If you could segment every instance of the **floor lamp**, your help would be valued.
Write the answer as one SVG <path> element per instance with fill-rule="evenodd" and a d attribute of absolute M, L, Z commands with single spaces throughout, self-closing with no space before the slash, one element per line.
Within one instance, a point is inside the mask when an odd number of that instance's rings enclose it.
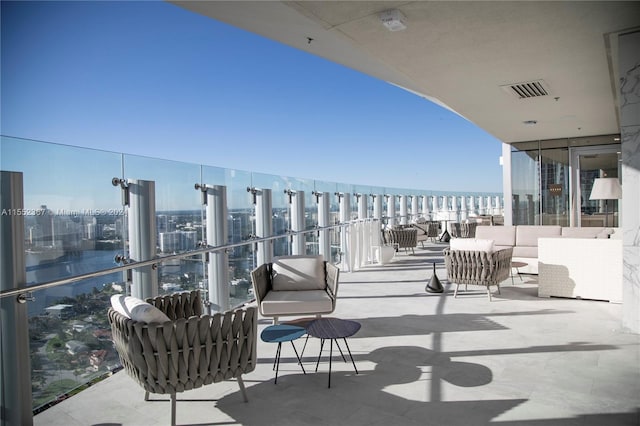
<path fill-rule="evenodd" d="M 622 190 L 618 178 L 610 178 L 606 177 L 602 178 L 595 178 L 589 199 L 592 200 L 605 200 L 605 226 L 608 227 L 608 200 L 613 199 L 618 199 L 622 198 Z"/>

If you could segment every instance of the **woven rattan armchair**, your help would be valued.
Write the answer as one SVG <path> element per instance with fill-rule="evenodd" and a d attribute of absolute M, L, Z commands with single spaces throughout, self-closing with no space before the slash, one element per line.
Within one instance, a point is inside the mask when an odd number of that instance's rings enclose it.
<path fill-rule="evenodd" d="M 171 395 L 171 425 L 175 425 L 176 414 L 176 393 L 233 378 L 237 379 L 243 398 L 247 403 L 247 398 L 241 375 L 253 371 L 257 361 L 256 347 L 257 339 L 257 312 L 255 306 L 213 315 L 202 315 L 202 305 L 199 292 L 193 291 L 150 299 L 146 301 L 163 312 L 171 319 L 163 323 L 147 323 L 134 321 L 110 307 L 108 314 L 114 343 L 124 369 L 145 391 L 145 401 L 151 393 Z"/>
<path fill-rule="evenodd" d="M 431 221 L 423 223 L 416 223 L 411 225 L 418 230 L 417 241 L 421 243 L 424 248 L 424 241 L 431 239 L 434 243 L 439 236 L 440 226 L 439 222 Z"/>
<path fill-rule="evenodd" d="M 414 254 L 414 249 L 417 245 L 418 239 L 417 241 L 418 230 L 414 228 L 407 227 L 403 228 L 398 228 L 385 230 L 388 243 L 396 247 L 396 251 L 403 248 L 407 251 L 410 249 Z"/>
<path fill-rule="evenodd" d="M 510 277 L 511 270 L 512 248 L 507 248 L 496 251 L 478 251 L 452 250 L 448 248 L 443 251 L 449 282 L 457 284 L 453 297 L 457 297 L 458 289 L 460 284 L 471 285 L 476 285 L 486 287 L 489 300 L 491 301 L 491 295 L 490 286 L 496 286 L 500 295 L 500 283 Z"/>

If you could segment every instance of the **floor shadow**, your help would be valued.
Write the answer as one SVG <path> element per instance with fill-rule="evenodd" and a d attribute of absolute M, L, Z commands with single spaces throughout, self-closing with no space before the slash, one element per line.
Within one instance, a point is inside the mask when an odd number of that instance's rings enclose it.
<path fill-rule="evenodd" d="M 217 408 L 242 425 L 366 425 L 379 424 L 441 426 L 481 426 L 495 424 L 517 426 L 637 425 L 637 413 L 624 413 L 585 415 L 579 417 L 509 421 L 496 419 L 529 400 L 521 398 L 492 400 L 478 399 L 463 401 L 444 401 L 438 382 L 464 388 L 482 387 L 494 381 L 491 369 L 479 363 L 454 361 L 451 355 L 415 346 L 389 346 L 356 357 L 356 364 L 374 366 L 357 374 L 348 366 L 332 373 L 332 387 L 327 389 L 327 371 L 303 375 L 295 366 L 295 359 L 288 360 L 291 374 L 281 375 L 276 386 L 271 379 L 248 387 L 249 404 L 242 404 L 237 394 L 229 394 L 218 401 Z M 410 385 L 412 390 L 408 394 L 403 385 Z M 343 362 L 337 356 L 334 365 Z M 416 388 L 415 383 L 425 384 Z"/>
<path fill-rule="evenodd" d="M 459 387 L 480 387 L 493 381 L 493 374 L 489 368 L 478 363 L 458 362 L 431 350 L 415 346 L 393 346 L 381 348 L 357 357 L 357 361 L 375 364 L 373 369 L 363 370 L 358 374 L 346 368 L 332 373 L 332 388 L 326 389 L 327 372 L 323 372 L 304 375 L 296 372 L 286 376 L 279 376 L 277 386 L 272 380 L 248 387 L 251 410 L 238 402 L 237 395 L 231 394 L 220 399 L 217 407 L 242 425 L 304 425 L 308 424 L 347 425 L 366 425 L 377 424 L 371 414 L 370 409 L 382 410 L 389 419 L 396 418 L 395 422 L 385 424 L 401 424 L 401 420 L 413 420 L 411 424 L 469 426 L 469 412 L 474 412 L 473 425 L 489 424 L 494 418 L 526 401 L 525 399 L 487 400 L 452 402 L 439 401 L 441 395 L 434 395 L 435 399 L 428 397 L 431 379 L 425 377 L 424 368 L 438 368 L 440 372 L 438 379 Z M 424 389 L 412 398 L 406 398 L 388 390 L 390 386 L 400 386 L 424 381 Z"/>

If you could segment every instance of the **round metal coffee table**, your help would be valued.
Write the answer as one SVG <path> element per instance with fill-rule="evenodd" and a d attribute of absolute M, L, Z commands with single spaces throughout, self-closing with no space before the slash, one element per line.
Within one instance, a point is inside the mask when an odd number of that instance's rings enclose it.
<path fill-rule="evenodd" d="M 307 333 L 304 327 L 286 324 L 278 324 L 266 327 L 261 334 L 261 339 L 266 342 L 278 343 L 276 354 L 274 361 L 274 368 L 276 372 L 274 384 L 277 384 L 282 342 L 291 342 L 294 351 L 304 374 L 306 374 L 306 372 L 293 342 L 293 340 L 297 339 Z"/>
<path fill-rule="evenodd" d="M 361 324 L 355 321 L 335 318 L 320 318 L 313 321 L 308 324 L 306 330 L 309 335 L 321 339 L 321 344 L 320 351 L 316 365 L 316 371 L 317 371 L 321 356 L 325 340 L 330 340 L 329 370 L 328 381 L 328 387 L 330 388 L 331 382 L 332 360 L 333 341 L 338 345 L 337 339 L 343 339 L 356 374 L 359 374 L 349 347 L 346 338 L 354 335 L 361 328 Z M 344 355 L 340 349 L 342 356 L 345 361 Z"/>
<path fill-rule="evenodd" d="M 512 261 L 511 264 L 511 273 L 512 285 L 515 285 L 513 277 L 513 269 L 515 268 L 518 275 L 520 279 L 520 281 L 523 281 L 519 268 L 527 266 L 527 263 L 518 261 Z"/>

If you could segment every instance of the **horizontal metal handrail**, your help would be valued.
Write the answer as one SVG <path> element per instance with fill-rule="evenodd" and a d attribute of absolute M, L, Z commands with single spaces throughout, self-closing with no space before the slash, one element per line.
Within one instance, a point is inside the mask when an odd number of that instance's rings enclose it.
<path fill-rule="evenodd" d="M 347 226 L 352 222 L 345 222 L 339 224 L 299 231 L 289 231 L 285 234 L 266 237 L 255 237 L 245 241 L 217 246 L 208 246 L 186 252 L 159 257 L 143 261 L 134 261 L 122 265 L 65 278 L 9 290 L 0 291 L 0 299 L 7 297 L 24 295 L 26 293 L 51 288 L 76 282 L 91 278 L 122 272 L 142 267 L 154 265 L 168 261 L 177 260 L 202 254 L 226 250 L 242 246 L 284 238 L 288 238 L 292 236 L 334 229 Z"/>

